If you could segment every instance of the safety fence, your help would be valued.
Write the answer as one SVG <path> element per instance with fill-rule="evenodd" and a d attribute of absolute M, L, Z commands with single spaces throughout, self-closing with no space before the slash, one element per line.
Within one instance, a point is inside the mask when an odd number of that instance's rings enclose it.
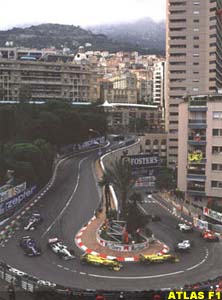
<path fill-rule="evenodd" d="M 49 299 L 58 300 L 56 299 L 65 300 L 83 299 L 87 300 L 96 299 L 96 295 L 102 295 L 107 300 L 115 300 L 119 299 L 134 300 L 151 300 L 157 299 L 162 300 L 167 299 L 168 292 L 173 289 L 165 288 L 158 290 L 128 291 L 111 291 L 90 289 L 86 290 L 74 288 L 66 287 L 47 281 L 43 280 L 33 277 L 10 266 L 3 262 L 0 262 L 0 278 L 10 283 L 13 279 L 13 282 L 16 288 L 26 291 L 30 295 L 30 299 Z M 201 282 L 190 284 L 185 285 L 182 287 L 175 287 L 174 291 L 175 290 L 184 290 L 188 291 L 192 290 L 197 291 L 197 290 L 204 291 L 208 290 L 221 291 L 222 283 L 222 275 L 213 279 Z"/>

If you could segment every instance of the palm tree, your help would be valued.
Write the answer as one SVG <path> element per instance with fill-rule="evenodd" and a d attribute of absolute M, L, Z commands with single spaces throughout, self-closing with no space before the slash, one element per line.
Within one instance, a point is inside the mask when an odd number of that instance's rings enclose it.
<path fill-rule="evenodd" d="M 115 187 L 119 194 L 120 198 L 121 209 L 120 210 L 122 219 L 126 221 L 126 210 L 129 196 L 132 191 L 133 187 L 135 183 L 135 179 L 133 178 L 132 173 L 131 165 L 125 160 L 120 159 L 115 161 L 111 164 L 111 167 L 106 169 L 106 173 L 104 174 L 105 178 L 103 179 L 109 180 L 110 183 Z"/>
<path fill-rule="evenodd" d="M 99 182 L 99 186 L 103 188 L 105 188 L 105 201 L 106 213 L 106 217 L 108 217 L 109 209 L 111 208 L 110 191 L 109 186 L 111 182 L 111 180 L 108 173 L 105 171 L 103 174 L 103 175 L 100 181 Z"/>

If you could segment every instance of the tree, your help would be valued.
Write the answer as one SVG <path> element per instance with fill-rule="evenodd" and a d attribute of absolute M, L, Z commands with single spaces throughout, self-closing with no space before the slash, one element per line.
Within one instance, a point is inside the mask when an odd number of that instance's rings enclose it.
<path fill-rule="evenodd" d="M 110 194 L 110 190 L 109 186 L 111 182 L 111 178 L 110 178 L 108 173 L 105 171 L 100 181 L 99 180 L 99 184 L 103 189 L 104 187 L 105 197 L 105 203 L 106 213 L 106 217 L 108 217 L 110 209 L 111 209 L 111 203 Z"/>
<path fill-rule="evenodd" d="M 127 231 L 132 234 L 134 234 L 136 233 L 137 229 L 143 228 L 147 225 L 148 221 L 148 217 L 141 212 L 137 205 L 134 204 L 136 203 L 130 203 L 127 208 L 126 220 L 127 222 Z"/>
<path fill-rule="evenodd" d="M 176 176 L 175 171 L 169 168 L 163 167 L 165 168 L 159 169 L 158 173 L 156 177 L 156 188 L 160 190 L 164 189 L 169 190 L 173 189 L 176 187 L 176 183 L 175 176 Z"/>
<path fill-rule="evenodd" d="M 120 197 L 121 211 L 121 218 L 126 221 L 126 211 L 128 202 L 128 198 L 133 189 L 133 187 L 135 183 L 135 179 L 133 178 L 131 166 L 128 162 L 121 159 L 114 161 L 111 165 L 111 167 L 106 169 L 107 176 L 110 180 L 110 183 L 114 185 L 118 192 Z"/>
<path fill-rule="evenodd" d="M 36 183 L 40 186 L 45 183 L 48 175 L 47 168 L 47 163 L 44 158 L 43 154 L 39 148 L 33 144 L 29 143 L 18 143 L 20 144 L 15 144 L 8 147 L 7 152 L 7 160 L 6 162 L 9 169 L 15 170 L 15 175 L 17 180 L 21 179 L 22 180 L 26 180 L 30 184 Z"/>

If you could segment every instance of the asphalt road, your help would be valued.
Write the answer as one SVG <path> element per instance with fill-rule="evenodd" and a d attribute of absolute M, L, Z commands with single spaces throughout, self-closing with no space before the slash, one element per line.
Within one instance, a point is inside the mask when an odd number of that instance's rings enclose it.
<path fill-rule="evenodd" d="M 110 271 L 104 268 L 99 268 L 92 266 L 82 266 L 78 259 L 70 261 L 64 261 L 60 259 L 46 247 L 48 238 L 57 237 L 64 241 L 64 243 L 73 248 L 80 254 L 80 250 L 75 247 L 74 240 L 75 235 L 79 230 L 92 216 L 99 202 L 99 194 L 95 182 L 95 177 L 93 173 L 93 163 L 98 151 L 91 151 L 90 153 L 80 154 L 66 160 L 60 165 L 56 179 L 53 186 L 33 209 L 34 211 L 38 211 L 42 214 L 44 221 L 37 230 L 30 233 L 41 245 L 43 252 L 42 257 L 30 258 L 25 256 L 18 245 L 18 241 L 22 236 L 27 235 L 22 226 L 8 242 L 4 248 L 0 248 L 1 255 L 1 259 L 18 269 L 37 277 L 37 278 L 47 280 L 67 286 L 88 289 L 127 290 L 138 290 L 179 287 L 185 284 L 205 280 L 220 275 L 222 266 L 221 247 L 221 243 L 205 243 L 199 236 L 198 232 L 188 234 L 182 233 L 175 228 L 178 220 L 161 207 L 157 202 L 152 199 L 147 199 L 148 203 L 143 204 L 144 209 L 149 212 L 159 214 L 163 221 L 149 224 L 158 239 L 166 243 L 172 248 L 177 241 L 183 239 L 189 239 L 194 241 L 194 246 L 191 252 L 180 255 L 180 262 L 174 264 L 170 263 L 166 263 L 158 265 L 144 265 L 140 263 L 125 263 L 123 269 L 119 272 Z M 25 215 L 24 218 L 29 217 Z"/>

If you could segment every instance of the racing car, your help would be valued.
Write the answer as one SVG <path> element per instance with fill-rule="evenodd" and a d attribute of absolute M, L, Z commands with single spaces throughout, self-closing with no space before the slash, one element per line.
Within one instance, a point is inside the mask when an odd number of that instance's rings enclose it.
<path fill-rule="evenodd" d="M 36 229 L 38 225 L 42 223 L 43 220 L 40 214 L 38 213 L 33 213 L 29 219 L 25 227 L 24 226 L 24 230 L 32 230 Z"/>
<path fill-rule="evenodd" d="M 179 223 L 177 226 L 178 229 L 183 232 L 192 232 L 193 230 L 193 226 L 185 224 L 186 223 Z"/>
<path fill-rule="evenodd" d="M 110 259 L 104 258 L 90 254 L 85 253 L 85 254 L 82 255 L 80 259 L 82 265 L 83 264 L 91 264 L 97 266 L 106 266 L 108 269 L 118 271 L 122 268 L 122 264 L 118 261 L 114 259 Z"/>
<path fill-rule="evenodd" d="M 171 254 L 153 254 L 149 255 L 140 255 L 139 257 L 139 261 L 142 262 L 147 263 L 145 264 L 155 263 L 172 262 L 174 263 L 179 262 L 179 258 L 175 255 Z"/>
<path fill-rule="evenodd" d="M 205 240 L 211 242 L 219 242 L 219 236 L 215 233 L 211 231 L 204 231 L 201 233 L 201 237 Z"/>
<path fill-rule="evenodd" d="M 53 252 L 58 255 L 59 258 L 66 260 L 70 260 L 76 258 L 75 255 L 75 253 L 73 249 L 68 249 L 68 247 L 63 244 L 58 238 L 52 238 L 48 240 L 48 248 L 52 250 L 52 252 Z"/>
<path fill-rule="evenodd" d="M 189 240 L 183 240 L 179 242 L 178 242 L 176 246 L 175 247 L 175 251 L 178 252 L 189 252 L 191 248 L 192 244 L 193 243 Z"/>
<path fill-rule="evenodd" d="M 20 246 L 23 250 L 25 255 L 32 257 L 36 256 L 40 256 L 41 254 L 41 249 L 37 244 L 35 240 L 29 236 L 23 236 L 19 243 Z"/>

